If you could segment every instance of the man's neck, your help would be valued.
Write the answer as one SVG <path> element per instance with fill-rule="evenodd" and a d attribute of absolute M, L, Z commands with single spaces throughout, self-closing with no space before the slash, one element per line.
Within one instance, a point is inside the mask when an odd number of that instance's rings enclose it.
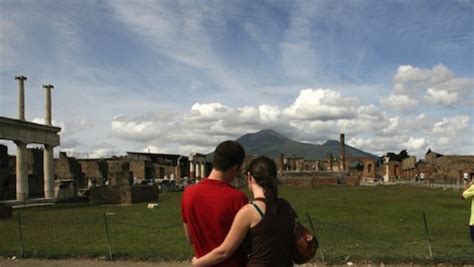
<path fill-rule="evenodd" d="M 221 171 L 213 169 L 212 170 L 210 174 L 209 173 L 208 179 L 212 180 L 216 180 L 224 182 L 229 183 L 229 182 L 227 178 L 225 173 Z"/>

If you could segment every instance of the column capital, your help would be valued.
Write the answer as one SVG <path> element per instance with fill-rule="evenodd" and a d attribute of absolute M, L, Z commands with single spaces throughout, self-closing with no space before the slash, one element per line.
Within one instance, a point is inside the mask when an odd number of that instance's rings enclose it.
<path fill-rule="evenodd" d="M 53 89 L 54 87 L 54 86 L 50 84 L 45 84 L 47 85 L 42 85 L 43 88 L 48 89 Z"/>
<path fill-rule="evenodd" d="M 22 75 L 19 75 L 14 77 L 16 78 L 14 79 L 19 80 L 24 80 L 22 81 L 27 80 L 27 79 L 28 78 Z"/>

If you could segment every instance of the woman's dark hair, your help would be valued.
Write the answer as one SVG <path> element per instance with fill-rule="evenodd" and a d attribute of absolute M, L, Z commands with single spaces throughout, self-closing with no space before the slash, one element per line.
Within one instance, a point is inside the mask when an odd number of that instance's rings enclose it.
<path fill-rule="evenodd" d="M 274 214 L 276 211 L 276 203 L 278 194 L 277 179 L 277 168 L 275 162 L 271 159 L 264 156 L 260 156 L 252 160 L 247 170 L 254 179 L 256 183 L 264 189 L 265 195 L 266 200 L 267 210 Z M 269 215 L 269 212 L 265 213 Z"/>
<path fill-rule="evenodd" d="M 226 171 L 235 166 L 241 166 L 245 157 L 245 152 L 242 146 L 238 142 L 230 140 L 228 140 L 219 144 L 216 148 L 214 152 L 213 163 L 213 168 L 222 171 Z"/>

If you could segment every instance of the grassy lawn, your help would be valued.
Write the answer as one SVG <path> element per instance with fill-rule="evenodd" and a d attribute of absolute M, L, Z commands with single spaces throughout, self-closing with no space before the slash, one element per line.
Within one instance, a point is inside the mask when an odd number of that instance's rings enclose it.
<path fill-rule="evenodd" d="M 313 189 L 305 189 L 282 187 L 279 194 L 290 201 L 300 216 L 302 222 L 307 225 L 306 213 L 311 214 L 319 239 L 321 249 L 315 260 L 322 261 L 322 254 L 327 263 L 340 263 L 349 258 L 354 262 L 415 263 L 430 263 L 422 212 L 426 213 L 435 261 L 457 264 L 474 263 L 474 247 L 470 242 L 467 224 L 470 210 L 469 203 L 461 200 L 459 192 L 402 187 L 349 187 L 329 186 Z M 15 210 L 13 220 L 0 221 L 0 256 L 20 255 L 20 246 L 17 214 L 21 212 L 24 256 L 52 258 L 71 257 L 88 257 L 105 256 L 108 252 L 103 212 L 114 214 L 107 216 L 112 248 L 115 257 L 140 259 L 167 260 L 185 260 L 191 258 L 192 250 L 185 242 L 180 219 L 179 204 L 181 193 L 165 193 L 160 195 L 160 206 L 154 209 L 147 209 L 145 204 L 138 204 L 131 206 L 95 206 L 87 204 L 63 204 L 52 207 Z"/>

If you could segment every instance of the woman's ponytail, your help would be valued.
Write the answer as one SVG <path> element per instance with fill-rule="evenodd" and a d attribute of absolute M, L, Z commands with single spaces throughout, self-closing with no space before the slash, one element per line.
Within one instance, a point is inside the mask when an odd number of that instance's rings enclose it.
<path fill-rule="evenodd" d="M 276 211 L 276 203 L 278 195 L 277 178 L 276 179 L 277 172 L 277 168 L 275 162 L 271 159 L 264 156 L 260 156 L 255 159 L 251 162 L 248 170 L 253 177 L 256 183 L 263 188 L 266 200 L 267 210 L 266 214 L 274 214 Z"/>

